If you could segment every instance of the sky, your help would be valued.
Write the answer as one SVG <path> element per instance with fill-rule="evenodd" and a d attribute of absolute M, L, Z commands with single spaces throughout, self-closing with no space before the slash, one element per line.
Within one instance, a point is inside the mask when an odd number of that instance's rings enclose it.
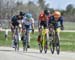
<path fill-rule="evenodd" d="M 73 4 L 75 7 L 75 0 L 45 0 L 47 4 L 48 3 L 51 5 L 48 7 L 52 8 L 57 9 L 65 9 L 68 4 Z M 28 0 L 21 0 L 21 1 L 26 2 L 30 1 Z M 35 3 L 39 0 L 30 0 L 35 2 Z M 20 0 L 19 0 L 19 1 L 20 1 Z"/>

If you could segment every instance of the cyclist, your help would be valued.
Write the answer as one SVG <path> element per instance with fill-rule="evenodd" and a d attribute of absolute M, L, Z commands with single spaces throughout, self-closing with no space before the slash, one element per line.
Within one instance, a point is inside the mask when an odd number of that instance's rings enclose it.
<path fill-rule="evenodd" d="M 46 8 L 43 12 L 42 10 L 39 16 L 39 20 L 38 23 L 39 30 L 38 43 L 40 43 L 41 35 L 41 29 L 40 29 L 42 25 L 45 29 L 46 28 L 48 27 L 48 22 L 50 15 L 50 11 L 47 9 Z"/>
<path fill-rule="evenodd" d="M 26 14 L 22 21 L 22 24 L 23 28 L 22 26 L 23 31 L 22 30 L 22 36 L 21 40 L 23 40 L 24 36 L 24 34 L 23 33 L 24 33 L 26 29 L 30 29 L 30 25 L 32 27 L 32 31 L 34 34 L 34 17 L 33 19 L 32 14 L 28 13 L 26 13 Z M 30 32 L 28 32 L 28 48 L 30 48 Z"/>
<path fill-rule="evenodd" d="M 12 47 L 16 47 L 14 45 L 14 39 L 13 38 L 14 34 L 14 30 L 17 25 L 19 28 L 19 20 L 22 20 L 23 18 L 24 13 L 22 12 L 20 12 L 19 15 L 16 15 L 12 17 L 10 23 L 12 35 Z"/>
<path fill-rule="evenodd" d="M 59 34 L 60 30 L 63 30 L 64 29 L 63 22 L 64 18 L 63 20 L 63 16 L 60 15 L 62 14 L 58 11 L 54 11 L 54 13 L 52 15 L 49 19 L 48 26 L 49 24 L 49 31 L 51 32 L 52 29 L 50 29 L 52 25 L 54 29 L 56 31 L 57 31 L 59 37 Z M 51 36 L 51 33 L 48 35 Z M 61 28 L 61 29 L 60 29 L 60 28 Z"/>

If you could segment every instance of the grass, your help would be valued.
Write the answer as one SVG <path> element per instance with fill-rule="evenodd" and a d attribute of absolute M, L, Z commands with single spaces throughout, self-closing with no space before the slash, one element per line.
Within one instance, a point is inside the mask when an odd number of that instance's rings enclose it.
<path fill-rule="evenodd" d="M 61 46 L 61 50 L 74 51 L 75 51 L 75 32 L 62 32 L 61 34 L 61 38 L 60 42 Z"/>
<path fill-rule="evenodd" d="M 60 38 L 60 43 L 61 47 L 60 45 L 61 50 L 66 51 L 75 51 L 75 32 L 61 32 L 60 34 L 61 40 Z M 11 33 L 9 33 L 8 40 L 6 41 L 4 37 L 4 32 L 0 32 L 0 46 L 11 46 Z M 38 48 L 37 37 L 38 37 L 38 33 L 34 33 L 34 34 L 35 35 L 31 34 L 31 43 L 30 41 L 31 48 Z M 20 46 L 22 47 L 22 42 L 20 42 Z"/>
<path fill-rule="evenodd" d="M 75 22 L 64 22 L 64 26 L 65 30 L 75 30 L 75 26 L 74 28 L 75 25 Z"/>

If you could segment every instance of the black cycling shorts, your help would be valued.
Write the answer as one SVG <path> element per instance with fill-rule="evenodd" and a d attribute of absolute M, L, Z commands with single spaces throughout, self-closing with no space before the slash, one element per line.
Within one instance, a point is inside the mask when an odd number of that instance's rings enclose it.
<path fill-rule="evenodd" d="M 40 24 L 41 27 L 42 25 L 45 29 L 47 26 L 47 22 L 45 21 L 41 21 Z"/>

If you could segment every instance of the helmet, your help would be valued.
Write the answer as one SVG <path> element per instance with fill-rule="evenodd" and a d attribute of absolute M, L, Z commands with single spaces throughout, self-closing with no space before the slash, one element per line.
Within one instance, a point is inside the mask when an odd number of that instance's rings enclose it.
<path fill-rule="evenodd" d="M 32 14 L 28 13 L 27 12 L 26 17 L 27 19 L 31 19 L 32 18 Z"/>
<path fill-rule="evenodd" d="M 55 18 L 59 18 L 61 15 L 62 14 L 58 11 L 54 11 L 53 15 Z"/>
<path fill-rule="evenodd" d="M 44 12 L 44 14 L 49 15 L 50 11 L 47 9 L 45 9 Z"/>
<path fill-rule="evenodd" d="M 24 16 L 26 14 L 24 12 L 20 11 L 19 14 L 20 16 Z"/>

